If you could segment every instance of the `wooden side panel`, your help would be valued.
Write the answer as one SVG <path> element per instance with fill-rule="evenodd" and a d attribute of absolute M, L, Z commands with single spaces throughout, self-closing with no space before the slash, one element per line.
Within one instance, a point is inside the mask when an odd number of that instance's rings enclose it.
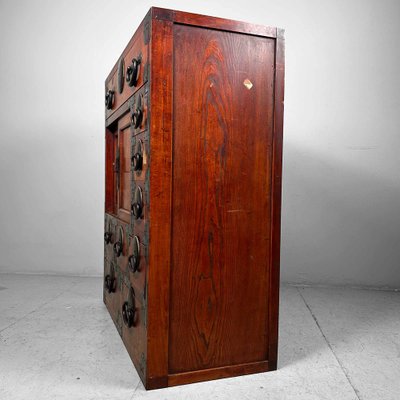
<path fill-rule="evenodd" d="M 271 173 L 273 126 L 275 40 L 266 38 L 182 25 L 174 25 L 174 36 L 173 167 L 172 251 L 170 291 L 169 374 L 263 361 L 268 359 L 268 310 L 270 253 L 271 245 Z"/>

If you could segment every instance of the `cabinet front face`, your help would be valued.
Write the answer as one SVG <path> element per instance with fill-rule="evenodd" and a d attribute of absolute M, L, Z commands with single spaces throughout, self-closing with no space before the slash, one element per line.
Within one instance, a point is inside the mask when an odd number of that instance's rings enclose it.
<path fill-rule="evenodd" d="M 175 24 L 173 30 L 174 53 L 173 74 L 173 136 L 172 249 L 169 324 L 169 374 L 268 360 L 268 305 L 271 237 L 271 174 L 274 102 L 274 72 L 275 40 L 267 38 Z"/>

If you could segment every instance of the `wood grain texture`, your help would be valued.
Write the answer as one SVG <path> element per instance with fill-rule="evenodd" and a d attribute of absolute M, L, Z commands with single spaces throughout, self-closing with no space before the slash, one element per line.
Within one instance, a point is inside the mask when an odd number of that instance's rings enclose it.
<path fill-rule="evenodd" d="M 239 21 L 226 19 L 217 17 L 212 17 L 204 15 L 154 7 L 153 6 L 152 11 L 153 18 L 157 19 L 170 21 L 181 24 L 197 26 L 214 29 L 254 35 L 275 38 L 276 36 L 276 28 Z"/>
<path fill-rule="evenodd" d="M 196 382 L 225 378 L 233 376 L 251 374 L 265 372 L 270 370 L 267 360 L 258 362 L 213 368 L 174 374 L 170 374 L 168 380 L 168 386 L 173 386 Z"/>
<path fill-rule="evenodd" d="M 174 105 L 172 254 L 170 299 L 169 372 L 173 373 L 266 360 L 268 356 L 268 311 L 271 214 L 271 169 L 273 121 L 274 40 L 182 25 L 174 25 Z"/>
<path fill-rule="evenodd" d="M 150 209 L 149 213 L 150 223 L 149 246 L 148 297 L 148 357 L 147 362 L 148 374 L 146 384 L 147 388 L 165 387 L 168 383 L 168 341 L 169 319 L 169 293 L 171 222 L 172 140 L 172 53 L 173 47 L 172 22 L 153 20 L 151 26 L 151 48 L 150 63 L 151 67 L 150 112 Z"/>

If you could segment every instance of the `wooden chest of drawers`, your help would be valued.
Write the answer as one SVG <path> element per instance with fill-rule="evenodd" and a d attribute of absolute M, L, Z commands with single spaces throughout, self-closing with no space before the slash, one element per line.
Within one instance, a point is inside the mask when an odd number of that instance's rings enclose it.
<path fill-rule="evenodd" d="M 283 120 L 284 42 L 283 30 L 223 19 L 157 8 L 151 8 L 106 80 L 106 102 L 105 121 L 106 160 L 104 282 L 104 301 L 132 360 L 146 388 L 151 389 L 198 381 L 272 370 L 277 368 L 282 143 Z"/>

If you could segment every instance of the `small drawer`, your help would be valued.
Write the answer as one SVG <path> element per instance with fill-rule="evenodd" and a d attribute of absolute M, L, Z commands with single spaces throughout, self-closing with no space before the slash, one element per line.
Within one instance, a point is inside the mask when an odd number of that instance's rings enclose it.
<path fill-rule="evenodd" d="M 149 72 L 148 61 L 149 51 L 148 46 L 144 41 L 143 29 L 139 29 L 131 42 L 124 51 L 105 83 L 105 99 L 106 119 L 110 117 L 121 105 L 147 81 Z"/>

